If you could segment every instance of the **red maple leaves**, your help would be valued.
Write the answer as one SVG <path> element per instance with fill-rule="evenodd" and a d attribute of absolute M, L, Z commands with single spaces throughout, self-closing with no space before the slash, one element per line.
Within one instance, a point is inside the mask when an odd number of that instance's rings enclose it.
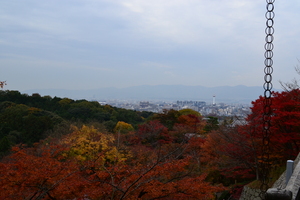
<path fill-rule="evenodd" d="M 0 194 L 0 199 L 78 199 L 82 198 L 95 199 L 155 199 L 159 198 L 168 199 L 209 199 L 213 198 L 215 193 L 224 189 L 222 186 L 214 186 L 205 181 L 205 174 L 201 174 L 193 172 L 195 168 L 193 167 L 194 159 L 191 150 L 185 152 L 187 144 L 183 144 L 167 142 L 161 142 L 158 146 L 146 146 L 139 143 L 128 146 L 120 145 L 117 149 L 110 135 L 105 135 L 101 133 L 97 133 L 93 127 L 84 126 L 82 129 L 75 129 L 70 135 L 64 136 L 64 140 L 43 141 L 33 147 L 28 148 L 24 147 L 14 147 L 12 154 L 4 158 L 0 164 L 0 186 L 2 190 Z M 153 122 L 141 127 L 140 134 L 144 134 L 150 130 L 159 141 L 161 140 L 168 141 L 164 135 L 168 133 L 165 127 L 157 122 Z M 113 160 L 112 157 L 120 157 L 121 154 L 122 159 Z M 85 150 L 95 147 L 91 153 Z M 67 142 L 69 138 L 73 139 L 71 143 Z M 81 152 L 81 157 L 76 156 Z M 150 140 L 147 135 L 146 139 Z"/>

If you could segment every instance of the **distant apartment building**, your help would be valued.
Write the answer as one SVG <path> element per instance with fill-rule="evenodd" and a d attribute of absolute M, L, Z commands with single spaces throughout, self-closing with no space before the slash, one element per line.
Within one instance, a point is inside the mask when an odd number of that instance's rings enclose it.
<path fill-rule="evenodd" d="M 170 109 L 179 110 L 188 108 L 199 112 L 204 116 L 238 116 L 244 119 L 251 111 L 249 105 L 235 104 L 227 104 L 223 103 L 209 104 L 203 101 L 181 101 L 169 102 L 159 101 L 155 102 L 145 101 L 136 101 L 132 102 L 126 101 L 119 101 L 116 100 L 112 101 L 103 102 L 102 104 L 106 103 L 107 104 L 118 107 L 128 109 L 140 111 L 148 111 L 152 112 L 159 113 L 166 109 L 168 110 Z"/>

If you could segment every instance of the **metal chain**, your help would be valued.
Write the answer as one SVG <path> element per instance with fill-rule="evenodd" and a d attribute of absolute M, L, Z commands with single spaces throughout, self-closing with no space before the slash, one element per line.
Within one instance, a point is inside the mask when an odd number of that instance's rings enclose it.
<path fill-rule="evenodd" d="M 274 30 L 273 26 L 275 21 L 273 20 L 275 16 L 274 11 L 274 4 L 275 0 L 266 0 L 267 4 L 266 8 L 267 11 L 265 15 L 266 19 L 266 27 L 265 31 L 266 35 L 265 40 L 265 55 L 264 53 L 265 58 L 264 65 L 265 63 L 264 74 L 265 72 L 264 79 L 265 82 L 263 86 L 264 90 L 263 115 L 263 127 L 262 150 L 260 171 L 261 189 L 261 198 L 264 199 L 265 193 L 268 188 L 270 168 L 270 161 L 269 157 L 270 153 L 270 134 L 272 111 L 271 105 L 272 105 L 272 92 L 273 84 L 272 86 L 273 59 L 272 61 L 273 55 L 273 50 L 274 46 L 273 44 L 274 36 L 273 38 Z"/>

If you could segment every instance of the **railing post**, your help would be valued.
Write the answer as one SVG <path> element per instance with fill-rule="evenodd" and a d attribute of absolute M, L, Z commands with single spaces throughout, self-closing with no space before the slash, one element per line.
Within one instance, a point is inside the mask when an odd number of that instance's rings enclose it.
<path fill-rule="evenodd" d="M 287 185 L 293 173 L 293 171 L 294 161 L 292 160 L 288 160 L 286 166 L 286 185 Z"/>

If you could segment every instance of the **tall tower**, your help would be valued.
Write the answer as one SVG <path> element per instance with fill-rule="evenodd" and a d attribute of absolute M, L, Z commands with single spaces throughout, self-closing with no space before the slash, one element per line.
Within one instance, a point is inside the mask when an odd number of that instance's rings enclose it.
<path fill-rule="evenodd" d="M 215 97 L 217 96 L 213 95 L 213 106 L 217 104 L 215 102 Z"/>

